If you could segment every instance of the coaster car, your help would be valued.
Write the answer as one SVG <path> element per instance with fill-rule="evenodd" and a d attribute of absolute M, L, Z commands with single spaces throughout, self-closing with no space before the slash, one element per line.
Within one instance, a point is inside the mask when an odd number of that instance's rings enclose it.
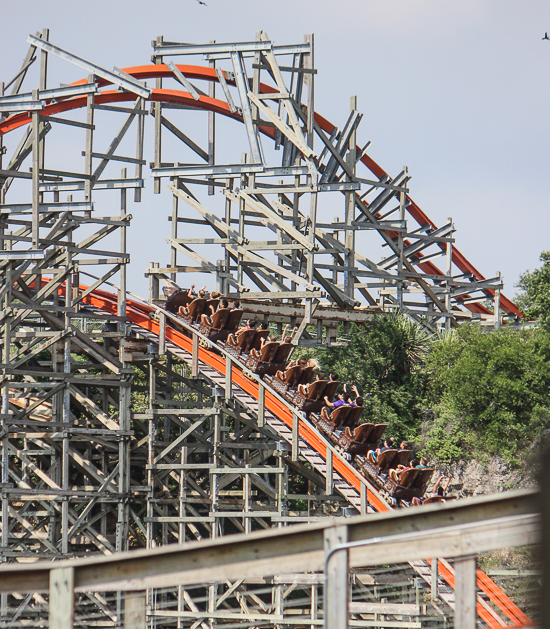
<path fill-rule="evenodd" d="M 225 326 L 231 312 L 229 308 L 223 308 L 216 311 L 210 318 L 211 323 L 209 325 L 205 314 L 201 315 L 201 323 L 199 327 L 199 332 L 205 336 L 210 340 L 215 341 L 221 340 L 226 331 Z"/>
<path fill-rule="evenodd" d="M 260 375 L 275 375 L 280 370 L 284 370 L 293 347 L 292 343 L 278 343 L 274 342 L 265 344 L 260 353 L 256 352 L 251 352 L 246 362 L 246 367 L 255 374 Z M 270 346 L 274 346 L 274 351 L 263 351 Z"/>
<path fill-rule="evenodd" d="M 178 316 L 185 320 L 187 323 L 192 325 L 198 323 L 200 320 L 201 316 L 205 311 L 207 303 L 207 300 L 203 298 L 196 298 L 187 306 L 180 306 L 178 310 Z"/>
<path fill-rule="evenodd" d="M 221 343 L 225 351 L 236 358 L 240 358 L 242 354 L 248 354 L 253 343 L 256 332 L 254 329 L 244 329 L 240 334 L 236 335 L 236 340 L 234 344 L 231 342 Z"/>
<path fill-rule="evenodd" d="M 330 437 L 336 430 L 340 430 L 353 408 L 347 404 L 336 408 L 332 411 L 329 418 L 327 408 L 323 408 L 321 413 L 318 419 L 313 418 L 313 421 L 319 429 Z"/>

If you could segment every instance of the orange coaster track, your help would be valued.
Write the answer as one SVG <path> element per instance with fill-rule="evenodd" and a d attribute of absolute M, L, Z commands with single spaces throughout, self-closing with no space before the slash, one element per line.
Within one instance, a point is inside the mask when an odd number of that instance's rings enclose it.
<path fill-rule="evenodd" d="M 181 90 L 152 89 L 149 100 L 155 102 L 177 103 L 217 113 L 243 122 L 243 117 L 236 112 L 231 112 L 228 103 L 202 94 L 197 100 L 188 92 Z M 165 64 L 129 67 L 122 70 L 136 79 L 168 78 L 173 76 L 172 72 Z M 86 96 L 77 96 L 46 105 L 40 115 L 49 116 L 84 107 L 87 101 Z M 179 70 L 190 79 L 200 79 L 208 81 L 219 82 L 218 76 L 213 68 L 190 65 L 178 65 Z M 9 117 L 0 124 L 0 136 L 15 129 L 30 123 L 32 116 L 30 112 L 22 112 Z M 452 261 L 463 273 L 471 273 L 476 280 L 486 279 L 467 259 L 457 248 L 453 246 Z M 131 93 L 116 91 L 104 91 L 95 97 L 96 104 L 102 104 L 133 100 L 136 96 Z M 408 203 L 407 210 L 419 225 L 429 224 L 433 229 L 437 229 L 435 224 L 407 194 Z M 369 155 L 363 155 L 360 160 L 379 180 L 389 175 Z M 520 312 L 516 305 L 502 294 L 500 298 L 500 306 L 506 313 L 519 316 Z M 424 273 L 436 275 L 445 275 L 432 261 L 418 261 L 418 265 Z M 315 120 L 322 130 L 330 135 L 336 127 L 316 112 Z M 489 310 L 480 304 L 471 303 L 464 306 L 472 312 L 488 314 Z M 259 129 L 269 137 L 274 138 L 274 128 L 259 125 Z M 267 94 L 277 92 L 275 88 L 262 84 L 259 91 Z M 106 80 L 98 79 L 98 86 L 104 86 L 109 84 Z M 488 297 L 494 294 L 494 289 L 486 289 L 485 293 Z M 236 83 L 227 75 L 226 82 L 232 86 Z M 88 79 L 84 79 L 73 84 L 84 84 Z M 387 231 L 387 237 L 396 236 L 393 232 Z"/>
<path fill-rule="evenodd" d="M 505 622 L 498 613 L 478 595 L 477 613 L 488 627 L 495 628 L 506 626 L 519 627 L 531 627 L 532 623 L 513 601 L 483 571 L 477 570 L 477 586 L 509 621 Z M 150 316 L 161 309 L 129 299 L 127 303 L 127 317 L 130 322 L 143 330 L 158 336 L 160 331 L 159 323 Z M 265 396 L 265 408 L 291 428 L 293 423 L 293 414 L 291 406 L 280 399 L 266 387 Z M 117 295 L 98 289 L 88 295 L 83 302 L 110 314 L 117 315 Z M 300 417 L 299 422 L 299 436 L 322 457 L 326 460 L 326 443 L 313 426 Z M 334 458 L 333 463 L 334 470 L 359 492 L 364 481 L 358 470 L 339 458 Z M 233 383 L 257 400 L 259 396 L 257 382 L 244 374 L 234 363 L 232 373 Z M 226 358 L 220 348 L 221 356 L 200 346 L 198 359 L 224 376 L 225 372 Z M 189 354 L 192 354 L 192 339 L 181 332 L 166 326 L 166 339 Z M 392 509 L 378 494 L 372 487 L 367 486 L 367 500 L 378 513 Z M 438 565 L 439 575 L 454 590 L 454 571 L 448 562 L 441 560 Z M 80 290 L 86 290 L 86 286 L 81 286 Z"/>
<path fill-rule="evenodd" d="M 530 620 L 490 578 L 479 570 L 477 576 L 478 587 L 488 598 L 494 608 L 478 595 L 478 615 L 487 626 L 494 628 L 505 626 L 522 627 L 532 626 Z M 188 92 L 182 90 L 152 89 L 149 100 L 156 102 L 177 103 L 217 113 L 242 122 L 244 118 L 236 112 L 231 112 L 226 102 L 201 94 L 197 100 Z M 133 300 L 128 300 L 126 314 L 129 321 L 147 333 L 159 335 L 159 325 L 151 316 L 158 308 Z M 290 406 L 266 387 L 265 404 L 267 410 L 288 426 L 292 426 L 295 414 Z M 299 436 L 325 460 L 327 455 L 326 442 L 309 422 L 299 417 Z M 96 288 L 82 302 L 110 314 L 117 315 L 117 296 L 111 293 Z M 123 71 L 137 79 L 169 78 L 173 76 L 172 71 L 163 64 L 127 67 Z M 86 96 L 78 96 L 49 103 L 39 112 L 45 116 L 51 116 L 86 106 Z M 355 468 L 342 459 L 334 458 L 334 470 L 359 492 L 365 482 Z M 232 371 L 235 385 L 257 400 L 259 386 L 256 380 L 247 377 L 235 363 Z M 218 76 L 213 68 L 188 65 L 177 65 L 181 72 L 190 79 L 198 79 L 218 82 Z M 224 376 L 226 360 L 225 356 L 199 347 L 199 360 Z M 30 123 L 31 112 L 22 112 L 11 116 L 0 123 L 0 136 Z M 135 94 L 107 89 L 95 96 L 95 103 L 102 104 L 134 100 Z M 476 280 L 486 279 L 457 248 L 453 247 L 452 260 L 463 273 L 471 273 Z M 190 338 L 167 326 L 166 339 L 188 354 L 192 354 L 192 342 Z M 367 482 L 367 500 L 376 511 L 386 511 L 392 509 Z M 435 230 L 436 226 L 411 198 L 406 210 L 421 225 L 429 224 Z M 360 161 L 379 179 L 385 178 L 388 174 L 368 155 L 363 155 Z M 446 561 L 439 561 L 439 575 L 449 586 L 454 587 L 454 571 Z M 444 275 L 433 262 L 420 260 L 416 263 L 427 274 Z M 506 313 L 520 315 L 519 310 L 509 299 L 501 295 L 501 307 Z M 336 127 L 320 115 L 315 113 L 315 122 L 329 135 Z M 481 304 L 465 304 L 472 313 L 489 313 Z M 260 125 L 260 131 L 270 137 L 274 137 L 274 128 Z M 261 91 L 267 94 L 277 91 L 272 87 L 262 84 Z M 100 86 L 109 85 L 106 80 L 98 80 Z M 226 76 L 227 84 L 235 85 L 230 77 Z M 488 296 L 495 292 L 488 288 L 485 292 Z M 74 84 L 86 83 L 85 79 Z M 391 237 L 392 231 L 386 234 Z"/>

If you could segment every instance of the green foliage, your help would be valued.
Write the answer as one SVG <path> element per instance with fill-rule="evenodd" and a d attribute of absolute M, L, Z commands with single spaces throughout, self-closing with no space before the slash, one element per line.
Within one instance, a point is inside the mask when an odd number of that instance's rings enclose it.
<path fill-rule="evenodd" d="M 474 450 L 500 454 L 511 460 L 532 441 L 540 438 L 547 423 L 547 410 L 550 406 L 550 336 L 543 330 L 518 332 L 504 329 L 487 334 L 474 325 L 463 325 L 453 334 L 435 344 L 427 360 L 427 401 L 444 416 L 435 423 L 428 435 L 427 452 L 437 453 L 443 446 L 450 451 L 469 441 Z M 441 432 L 444 425 L 449 426 L 449 417 L 454 429 Z M 450 442 L 448 446 L 444 444 L 445 433 Z"/>
<path fill-rule="evenodd" d="M 344 336 L 350 340 L 346 347 L 320 350 L 317 355 L 323 371 L 335 371 L 341 381 L 357 385 L 365 400 L 365 410 L 362 420 L 377 423 L 389 423 L 388 434 L 410 439 L 417 435 L 420 425 L 420 412 L 423 389 L 423 375 L 418 368 L 428 349 L 432 339 L 420 326 L 401 315 L 377 316 L 367 324 L 351 324 Z"/>
<path fill-rule="evenodd" d="M 521 292 L 516 297 L 516 302 L 527 318 L 537 320 L 548 330 L 550 330 L 550 251 L 540 253 L 541 268 L 526 272 L 520 275 L 520 279 L 517 285 Z"/>
<path fill-rule="evenodd" d="M 468 432 L 464 425 L 451 413 L 443 406 L 435 408 L 430 422 L 425 422 L 424 427 L 426 431 L 425 435 L 424 446 L 420 453 L 421 455 L 433 457 L 439 461 L 447 463 L 463 458 L 471 443 L 474 439 L 474 434 Z"/>

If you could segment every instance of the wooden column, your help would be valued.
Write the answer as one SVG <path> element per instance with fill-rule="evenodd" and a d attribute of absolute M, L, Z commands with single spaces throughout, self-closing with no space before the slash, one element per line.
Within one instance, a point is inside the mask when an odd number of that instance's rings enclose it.
<path fill-rule="evenodd" d="M 70 629 L 73 627 L 74 611 L 74 568 L 58 568 L 50 570 L 50 596 L 49 619 L 49 629 Z"/>
<path fill-rule="evenodd" d="M 140 591 L 138 592 L 127 592 L 125 600 L 124 629 L 146 629 L 146 595 L 145 591 Z"/>
<path fill-rule="evenodd" d="M 476 620 L 477 616 L 476 605 L 476 558 L 472 556 L 458 559 L 454 562 L 455 576 L 455 621 L 454 625 L 455 629 L 471 629 L 476 627 Z"/>
<path fill-rule="evenodd" d="M 349 569 L 348 550 L 344 549 L 333 554 L 328 563 L 324 596 L 325 616 L 325 629 L 348 629 L 348 573 Z M 348 532 L 346 526 L 339 526 L 325 530 L 325 552 L 336 546 L 347 542 Z"/>

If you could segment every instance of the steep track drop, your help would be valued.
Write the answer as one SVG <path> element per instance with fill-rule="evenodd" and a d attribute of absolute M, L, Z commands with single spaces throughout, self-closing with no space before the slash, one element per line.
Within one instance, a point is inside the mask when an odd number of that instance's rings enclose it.
<path fill-rule="evenodd" d="M 310 461 L 318 472 L 325 476 L 327 449 L 330 445 L 306 419 L 301 412 L 293 410 L 292 406 L 265 385 L 266 422 L 288 441 L 292 441 L 292 429 L 294 418 L 298 421 L 298 430 L 301 441 L 300 454 Z M 478 615 L 488 627 L 495 628 L 506 626 L 519 627 L 531 627 L 531 621 L 495 583 L 483 571 L 477 570 L 477 586 L 512 624 L 508 624 L 479 594 L 477 606 Z M 334 487 L 359 509 L 362 484 L 366 486 L 367 500 L 375 511 L 382 512 L 392 509 L 360 473 L 359 471 L 334 452 L 333 468 L 336 475 Z M 150 316 L 157 312 L 164 312 L 168 317 L 173 316 L 159 308 L 128 298 L 126 316 L 137 332 L 152 339 L 158 339 L 160 330 L 159 323 Z M 236 390 L 235 397 L 252 410 L 257 412 L 258 388 L 258 378 L 252 374 L 245 375 L 245 369 L 233 358 L 232 376 L 233 382 L 242 392 Z M 222 348 L 215 346 L 219 354 L 199 346 L 198 357 L 202 372 L 217 384 L 225 388 L 226 356 Z M 192 339 L 167 325 L 165 335 L 167 343 L 167 349 L 190 364 L 192 357 Z M 84 298 L 83 302 L 104 312 L 116 315 L 118 302 L 115 294 L 97 289 Z M 454 590 L 454 570 L 446 560 L 439 560 L 439 577 Z M 426 581 L 431 582 L 430 570 L 425 562 L 412 562 L 412 566 Z M 442 595 L 448 603 L 453 603 L 454 599 L 450 590 Z M 178 320 L 183 327 L 187 327 L 184 321 Z M 81 286 L 80 290 L 86 290 L 86 286 Z"/>

